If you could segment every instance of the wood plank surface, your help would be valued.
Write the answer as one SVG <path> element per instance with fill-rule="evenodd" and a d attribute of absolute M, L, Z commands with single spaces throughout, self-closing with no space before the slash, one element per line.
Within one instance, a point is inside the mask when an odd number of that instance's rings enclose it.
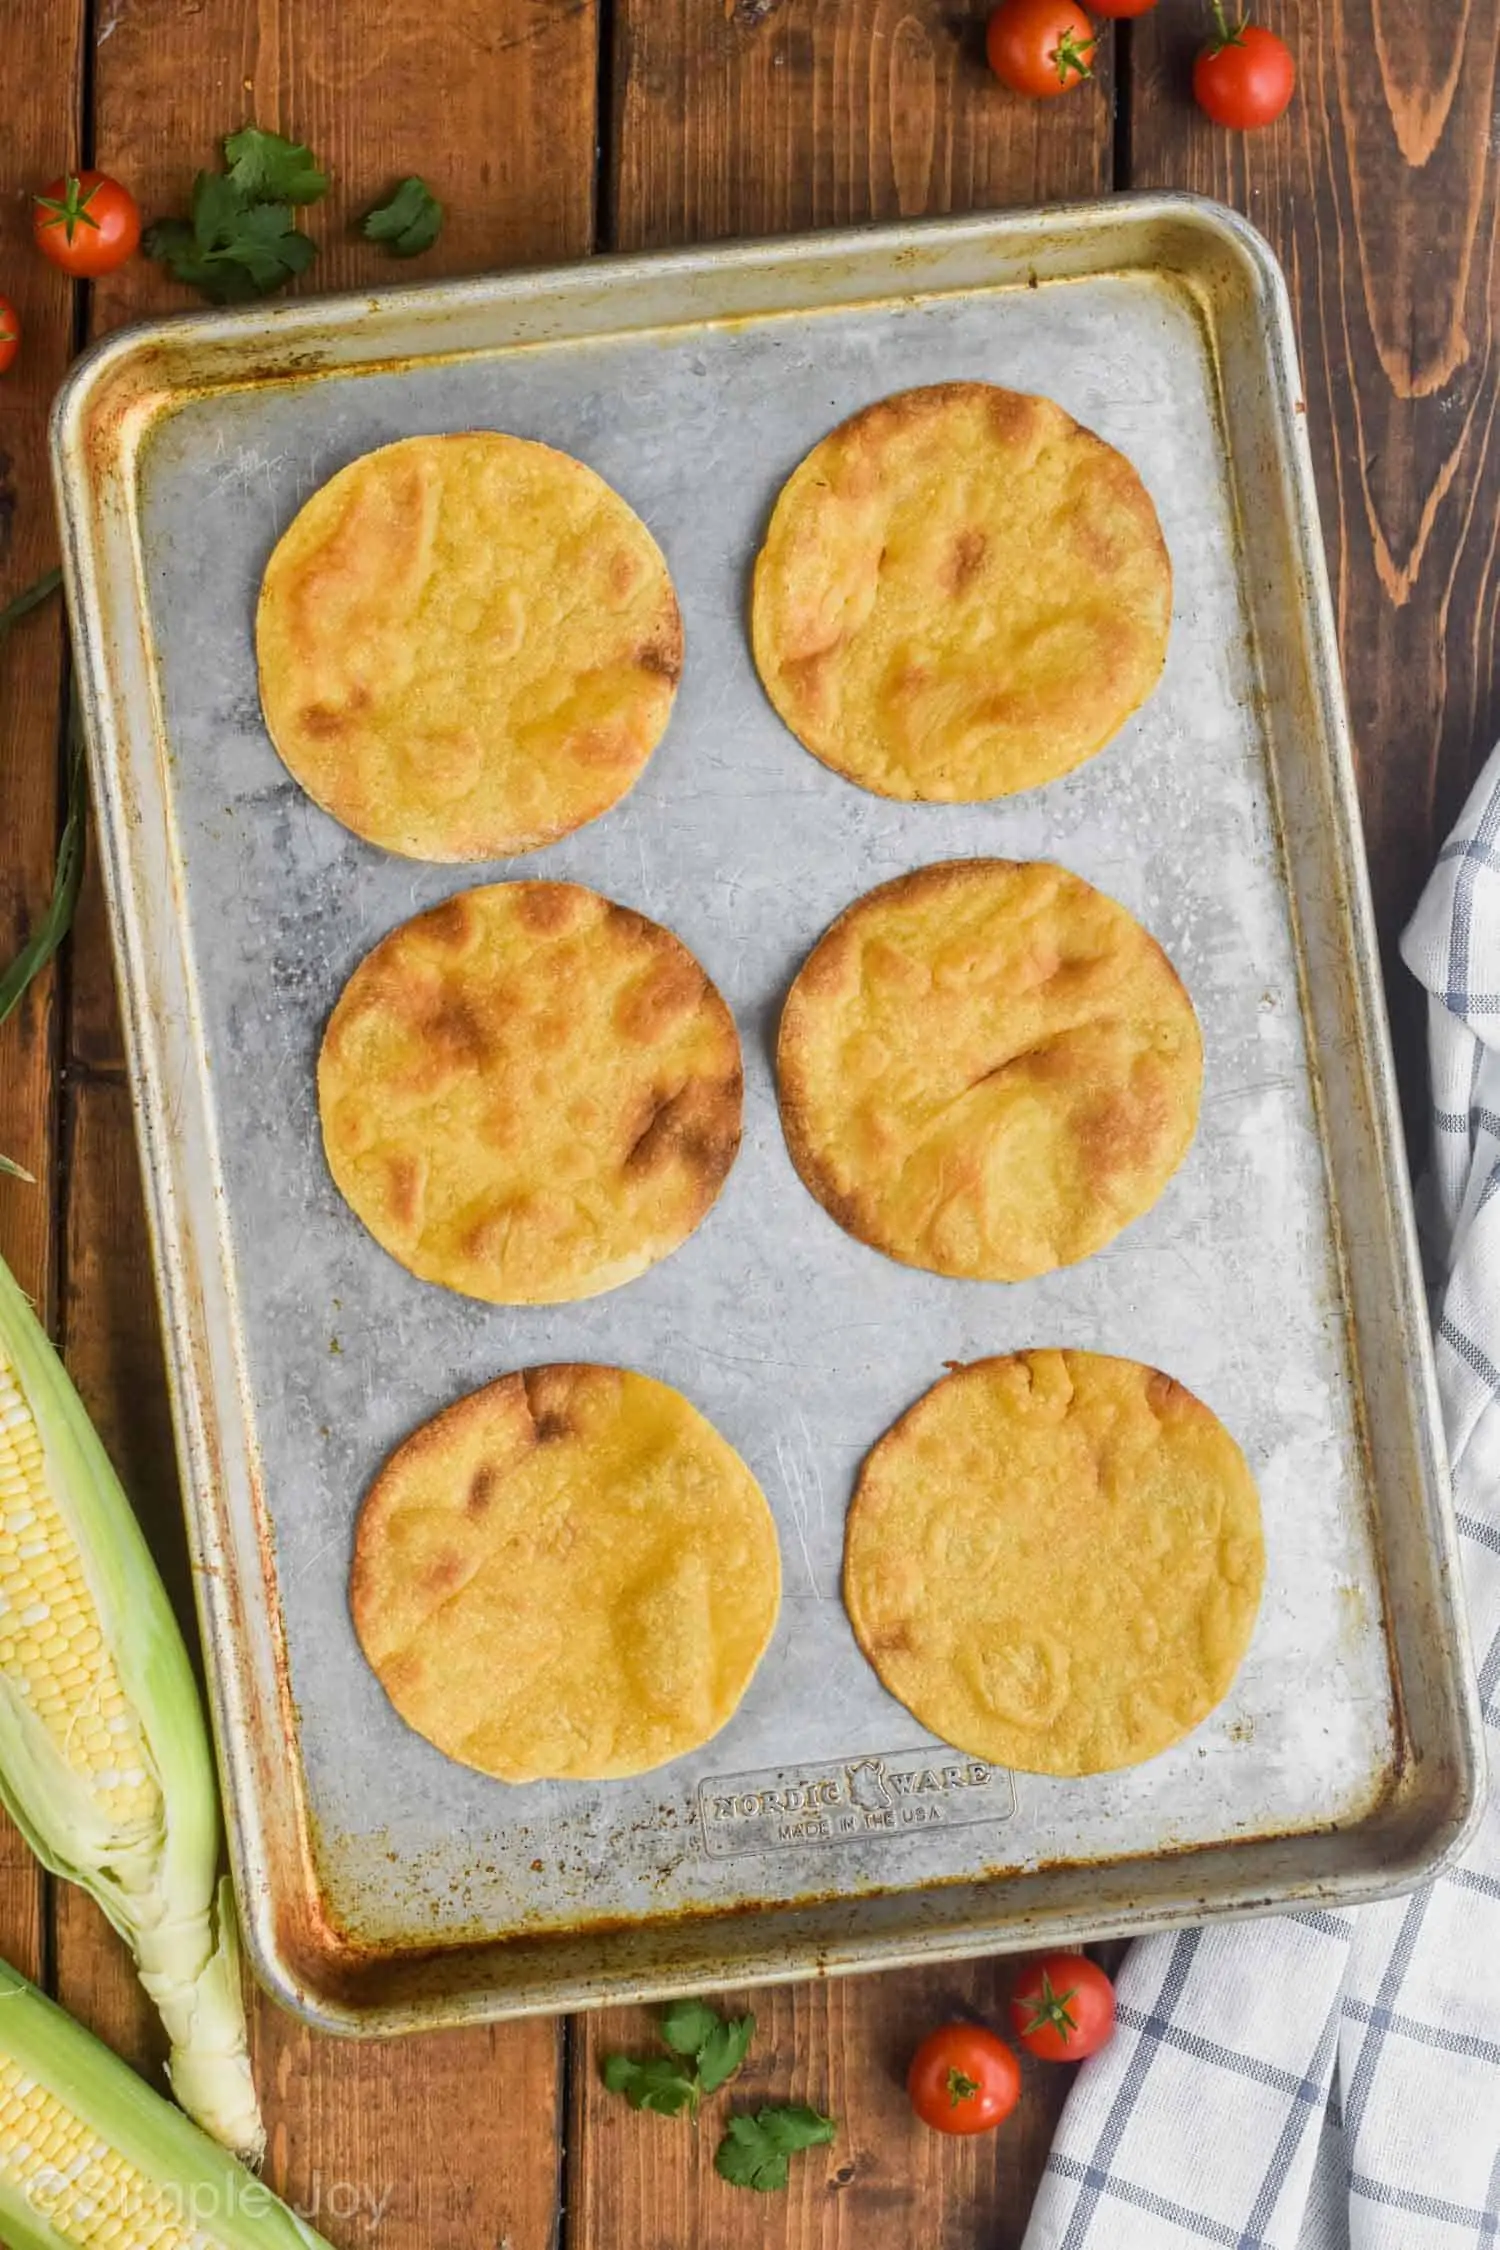
<path fill-rule="evenodd" d="M 569 2150 L 569 2250 L 842 2250 L 1011 2250 L 1019 2243 L 1069 2073 L 1026 2061 L 1021 2106 L 998 2132 L 964 2140 L 937 2135 L 914 2119 L 905 2092 L 905 2071 L 918 2042 L 940 2022 L 972 2018 L 1000 2028 L 1013 1964 L 994 1963 L 819 1982 L 718 1999 L 726 2013 L 754 2012 L 758 2033 L 745 2072 L 705 2108 L 696 2137 L 686 2121 L 636 2113 L 600 2083 L 599 2060 L 610 2052 L 656 2052 L 651 2012 L 614 2009 L 580 2027 L 573 2054 L 573 2130 Z M 714 2172 L 713 2155 L 729 2113 L 784 2101 L 809 2102 L 838 2120 L 838 2141 L 795 2158 L 788 2191 L 764 2195 L 726 2185 Z"/>
<path fill-rule="evenodd" d="M 616 0 L 602 218 L 610 247 L 628 248 L 1052 200 L 1106 192 L 1114 165 L 1110 43 L 1101 52 L 1098 85 L 1065 102 L 1030 105 L 1002 91 L 983 66 L 983 10 L 910 0 Z M 569 2144 L 569 2242 L 577 2250 L 904 2250 L 919 2241 L 935 2250 L 1006 2250 L 1018 2243 L 1068 2074 L 1029 2072 L 1021 2108 L 1001 2134 L 966 2144 L 936 2137 L 912 2121 L 902 2090 L 906 2065 L 921 2035 L 947 2017 L 974 2013 L 993 2021 L 1007 1971 L 986 1965 L 810 1985 L 750 2000 L 763 2027 L 740 2098 L 806 2098 L 830 2107 L 842 2124 L 837 2146 L 808 2154 L 785 2198 L 730 2189 L 714 2175 L 712 2120 L 696 2139 L 677 2122 L 633 2113 L 599 2086 L 599 2060 L 612 2049 L 649 2047 L 650 2020 L 642 2011 L 613 2011 L 579 2025 L 574 2048 L 574 2131 Z"/>
<path fill-rule="evenodd" d="M 27 186 L 43 185 L 77 150 L 81 6 L 52 0 L 3 0 L 0 53 L 25 55 L 25 69 L 5 73 L 6 194 L 0 197 L 0 289 L 16 303 L 23 331 L 22 355 L 0 383 L 0 607 L 58 559 L 45 449 L 50 397 L 71 353 L 75 293 L 66 278 L 34 257 Z M 7 964 L 29 936 L 50 897 L 60 815 L 61 678 L 65 631 L 60 599 L 17 626 L 0 655 L 0 965 Z M 53 1317 L 57 1248 L 54 1199 L 59 973 L 55 966 L 36 982 L 0 1032 L 0 1152 L 31 1171 L 35 1185 L 0 1175 L 0 1251 L 48 1324 Z M 0 1955 L 35 1977 L 43 1968 L 44 1878 L 11 1823 L 0 1813 Z"/>
<path fill-rule="evenodd" d="M 957 9 L 941 0 L 616 0 L 601 224 L 610 246 L 625 249 L 1063 199 L 1106 192 L 1112 176 L 1111 49 L 1106 37 L 1095 86 L 1064 102 L 1028 103 L 1004 91 L 984 67 L 982 8 Z"/>
<path fill-rule="evenodd" d="M 1421 994 L 1395 957 L 1395 943 L 1477 767 L 1500 732 L 1500 621 L 1495 564 L 1500 528 L 1500 360 L 1494 332 L 1500 228 L 1494 122 L 1500 93 L 1500 12 L 1487 0 L 1456 0 L 1432 9 L 1386 0 L 1332 0 L 1300 10 L 1283 0 L 1265 12 L 1297 52 L 1299 93 L 1277 126 L 1249 136 L 1220 133 L 1195 115 L 1186 91 L 1194 29 L 1165 7 L 1135 25 L 1131 130 L 1134 184 L 1192 189 L 1236 204 L 1266 233 L 1284 262 L 1293 295 L 1358 763 L 1370 863 L 1416 1162 L 1426 1153 Z"/>
<path fill-rule="evenodd" d="M 596 29 L 592 6 L 536 0 L 464 0 L 444 12 L 443 33 L 391 0 L 340 10 L 305 0 L 219 0 L 208 10 L 169 0 L 108 0 L 96 17 L 92 124 L 99 161 L 132 182 L 149 214 L 184 209 L 194 170 L 217 159 L 217 139 L 249 117 L 306 139 L 335 176 L 332 194 L 306 221 L 322 249 L 304 290 L 393 279 L 392 262 L 356 234 L 352 221 L 405 172 L 420 170 L 449 208 L 439 248 L 397 279 L 583 253 L 592 246 Z M 550 2250 L 557 2238 L 562 2026 L 542 2021 L 381 2045 L 329 2042 L 257 1997 L 252 2034 L 271 2141 L 267 2175 L 336 2246 L 379 2242 L 383 2250 Z M 91 885 L 75 940 L 68 1050 L 72 1070 L 67 1197 L 69 1358 L 149 1526 L 169 1557 L 182 1549 L 141 1204 L 102 903 Z M 65 2004 L 146 2069 L 159 2063 L 159 2038 L 115 1940 L 85 1900 L 60 1901 L 56 1927 L 57 1979 Z M 93 291 L 91 331 L 191 301 L 144 259 Z"/>

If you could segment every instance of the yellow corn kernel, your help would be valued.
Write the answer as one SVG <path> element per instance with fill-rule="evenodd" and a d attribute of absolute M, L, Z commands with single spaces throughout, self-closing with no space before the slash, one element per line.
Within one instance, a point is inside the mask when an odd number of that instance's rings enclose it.
<path fill-rule="evenodd" d="M 197 2224 L 171 2186 L 155 2183 L 106 2142 L 92 2125 L 10 2059 L 0 2059 L 0 2181 L 23 2198 L 63 2243 L 96 2250 L 223 2250 L 218 2237 Z"/>
<path fill-rule="evenodd" d="M 39 1434 L 9 1358 L 0 1347 L 0 1670 L 28 1700 L 71 1769 L 93 1790 L 113 1823 L 151 1825 L 160 1815 L 160 1797 L 144 1748 L 101 1631 L 75 1539 L 49 1488 L 46 1459 Z M 101 1735 L 99 1724 L 122 1719 L 125 1727 Z"/>

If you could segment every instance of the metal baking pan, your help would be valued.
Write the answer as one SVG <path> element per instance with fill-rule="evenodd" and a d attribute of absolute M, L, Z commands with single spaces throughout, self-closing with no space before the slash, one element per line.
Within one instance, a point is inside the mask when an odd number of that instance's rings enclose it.
<path fill-rule="evenodd" d="M 270 1989 L 319 2025 L 366 2032 L 966 1954 L 1304 1902 L 1361 1900 L 1412 1885 L 1460 1845 L 1475 1803 L 1478 1753 L 1442 1450 L 1286 294 L 1264 242 L 1227 210 L 1172 195 L 624 260 L 166 322 L 112 337 L 79 363 L 59 397 L 52 436 L 74 622 L 237 1886 L 253 1960 Z M 258 708 L 250 622 L 262 565 L 301 500 L 352 456 L 402 434 L 477 426 L 541 437 L 588 460 L 640 510 L 667 552 L 686 615 L 688 666 L 671 728 L 635 792 L 602 820 L 530 859 L 477 870 L 417 866 L 361 844 L 307 800 L 274 756 Z M 1166 1368 L 1212 1405 L 1248 1450 L 1264 1499 L 1270 1571 L 1255 1641 L 1228 1702 L 1178 1748 L 1131 1772 L 1075 1782 L 996 1772 L 925 1737 L 859 1656 L 838 1598 L 842 1518 L 861 1454 L 950 1361 L 1045 1342 L 1127 1352 Z M 495 1310 L 420 1283 L 384 1256 L 332 1189 L 319 1147 L 312 1066 L 323 1021 L 349 970 L 381 934 L 465 883 L 515 871 L 580 880 L 671 925 L 735 1007 L 747 1053 L 746 1145 L 718 1207 L 685 1248 L 622 1291 L 578 1305 Z M 750 1461 L 780 1520 L 787 1595 L 773 1646 L 737 1716 L 702 1752 L 633 1782 L 506 1787 L 449 1762 L 397 1720 L 356 1648 L 344 1591 L 355 1509 L 377 1463 L 423 1417 L 500 1371 L 555 1358 L 626 1362 L 682 1388 Z M 1206 1098 L 1196 1147 L 1158 1206 L 1101 1256 L 1023 1287 L 961 1283 L 899 1267 L 844 1235 L 797 1183 L 779 1133 L 769 1055 L 780 995 L 812 940 L 860 892 L 918 863 L 972 853 L 1055 857 L 1127 904 L 1168 946 L 1206 1031 Z M 1176 612 L 1164 685 L 1101 756 L 1061 783 L 988 807 L 901 805 L 861 793 L 805 754 L 762 698 L 745 641 L 747 570 L 784 474 L 843 415 L 899 387 L 963 376 L 1046 392 L 1129 454 L 1157 501 L 1175 566 Z"/>

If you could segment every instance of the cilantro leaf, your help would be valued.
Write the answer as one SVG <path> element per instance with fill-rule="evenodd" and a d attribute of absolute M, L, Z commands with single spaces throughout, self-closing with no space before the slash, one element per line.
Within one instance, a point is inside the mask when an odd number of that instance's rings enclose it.
<path fill-rule="evenodd" d="M 176 279 L 220 303 L 244 302 L 282 286 L 291 277 L 306 270 L 316 252 L 314 242 L 294 228 L 287 204 L 246 203 L 224 174 L 200 173 L 194 187 L 192 223 L 174 219 L 155 222 L 146 232 L 142 242 L 147 254 L 165 264 Z"/>
<path fill-rule="evenodd" d="M 245 200 L 235 183 L 224 173 L 204 170 L 196 174 L 191 201 L 193 239 L 199 252 L 206 255 L 221 245 L 230 236 L 245 210 Z"/>
<path fill-rule="evenodd" d="M 698 2095 L 697 2078 L 684 2070 L 681 2063 L 671 2057 L 654 2057 L 642 2062 L 619 2054 L 606 2057 L 600 2073 L 608 2090 L 623 2095 L 637 2109 L 670 2116 L 689 2110 L 696 2114 Z"/>
<path fill-rule="evenodd" d="M 603 2082 L 612 2091 L 624 2095 L 634 2106 L 674 2116 L 686 2108 L 696 2120 L 700 2096 L 716 2092 L 742 2065 L 756 2026 L 752 2015 L 725 2021 L 710 2005 L 695 1999 L 683 1999 L 665 2008 L 658 2022 L 659 2033 L 670 2054 L 641 2062 L 624 2055 L 607 2056 L 602 2065 Z"/>
<path fill-rule="evenodd" d="M 212 256 L 244 267 L 260 292 L 272 290 L 293 275 L 306 270 L 316 248 L 310 239 L 295 229 L 290 208 L 285 204 L 260 203 L 243 210 Z"/>
<path fill-rule="evenodd" d="M 436 241 L 444 220 L 444 208 L 419 176 L 411 175 L 402 180 L 387 201 L 368 212 L 361 225 L 366 238 L 385 244 L 393 255 L 408 257 L 423 253 Z"/>
<path fill-rule="evenodd" d="M 712 2094 L 725 2084 L 743 2064 L 755 2031 L 755 2017 L 747 2014 L 741 2018 L 715 2022 L 714 2027 L 697 2052 L 698 2071 L 703 2094 Z"/>
<path fill-rule="evenodd" d="M 170 219 L 155 222 L 143 233 L 142 246 L 148 256 L 164 264 L 174 278 L 219 303 L 247 302 L 260 293 L 250 275 L 242 268 L 198 251 L 192 226 L 184 220 Z"/>
<path fill-rule="evenodd" d="M 328 187 L 328 176 L 317 165 L 309 148 L 251 124 L 225 138 L 223 145 L 229 178 L 245 202 L 276 201 L 297 205 L 310 204 L 322 198 Z"/>
<path fill-rule="evenodd" d="M 720 2018 L 714 2010 L 702 2001 L 690 1998 L 675 2002 L 662 2013 L 659 2026 L 660 2034 L 665 2045 L 675 2054 L 696 2059 L 709 2038 L 720 2028 Z"/>
<path fill-rule="evenodd" d="M 762 2108 L 753 2115 L 742 2114 L 732 2117 L 715 2154 L 715 2168 L 728 2183 L 770 2193 L 788 2185 L 790 2155 L 807 2148 L 832 2142 L 836 2132 L 835 2121 L 802 2104 Z"/>

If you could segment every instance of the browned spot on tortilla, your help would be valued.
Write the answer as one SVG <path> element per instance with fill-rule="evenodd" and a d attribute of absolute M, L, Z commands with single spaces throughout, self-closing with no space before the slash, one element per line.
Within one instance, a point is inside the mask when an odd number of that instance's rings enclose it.
<path fill-rule="evenodd" d="M 641 578 L 643 565 L 639 558 L 624 547 L 613 550 L 608 567 L 608 583 L 610 592 L 622 600 L 629 595 Z"/>
<path fill-rule="evenodd" d="M 410 1156 L 396 1156 L 387 1160 L 386 1168 L 390 1207 L 397 1220 L 407 1226 L 415 1225 L 419 1215 L 421 1203 L 421 1168 L 417 1158 Z"/>
<path fill-rule="evenodd" d="M 481 1464 L 471 1479 L 465 1502 L 465 1513 L 472 1517 L 481 1517 L 490 1506 L 502 1482 L 500 1474 L 491 1464 Z"/>
<path fill-rule="evenodd" d="M 634 757 L 633 747 L 627 735 L 620 727 L 600 725 L 582 729 L 569 738 L 568 753 L 581 764 L 588 767 L 609 768 L 615 767 Z"/>
<path fill-rule="evenodd" d="M 423 1577 L 423 1588 L 437 1596 L 452 1591 L 465 1577 L 465 1565 L 463 1557 L 455 1551 L 450 1550 L 434 1557 Z"/>
<path fill-rule="evenodd" d="M 573 885 L 536 882 L 517 887 L 515 906 L 517 917 L 524 927 L 534 932 L 555 933 L 571 927 L 580 917 L 587 895 Z"/>
<path fill-rule="evenodd" d="M 477 1011 L 459 995 L 446 990 L 439 1001 L 424 1017 L 421 1027 L 424 1036 L 449 1057 L 482 1068 L 490 1058 L 492 1050 L 489 1036 Z"/>
<path fill-rule="evenodd" d="M 740 1138 L 741 1078 L 737 1071 L 729 1081 L 693 1080 L 653 1107 L 625 1157 L 625 1169 L 632 1174 L 650 1173 L 673 1162 L 714 1180 L 724 1176 Z"/>
<path fill-rule="evenodd" d="M 954 595 L 961 594 L 982 567 L 988 544 L 985 533 L 973 528 L 960 532 L 954 540 L 949 556 L 945 583 Z"/>
<path fill-rule="evenodd" d="M 338 709 L 322 704 L 306 706 L 299 715 L 301 725 L 307 734 L 320 741 L 337 739 L 349 731 L 349 712 L 347 707 Z"/>
<path fill-rule="evenodd" d="M 458 894 L 430 910 L 419 922 L 421 934 L 442 946 L 456 950 L 466 949 L 476 936 L 476 923 L 473 911 L 463 894 Z"/>
<path fill-rule="evenodd" d="M 635 1044 L 656 1045 L 701 1004 L 708 981 L 696 962 L 681 949 L 675 949 L 662 956 L 637 983 L 623 993 L 615 1010 L 615 1024 L 622 1036 Z"/>

